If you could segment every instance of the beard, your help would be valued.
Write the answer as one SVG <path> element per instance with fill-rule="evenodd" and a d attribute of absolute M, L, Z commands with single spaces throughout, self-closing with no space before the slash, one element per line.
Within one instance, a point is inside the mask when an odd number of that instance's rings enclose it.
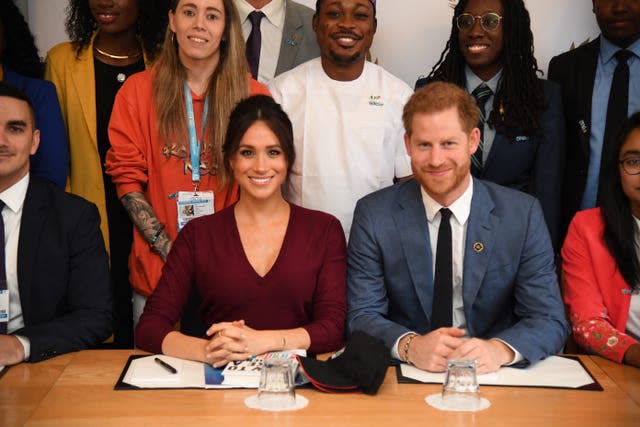
<path fill-rule="evenodd" d="M 336 65 L 343 66 L 349 66 L 354 64 L 360 61 L 364 58 L 364 54 L 361 52 L 351 55 L 341 55 L 336 52 L 331 50 L 329 53 L 330 58 Z"/>

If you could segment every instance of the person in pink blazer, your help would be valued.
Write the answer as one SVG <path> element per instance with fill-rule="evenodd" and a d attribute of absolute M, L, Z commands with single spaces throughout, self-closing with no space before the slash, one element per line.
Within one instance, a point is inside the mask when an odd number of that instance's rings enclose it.
<path fill-rule="evenodd" d="M 623 128 L 601 171 L 604 176 L 602 192 L 603 198 L 601 207 L 578 212 L 572 220 L 562 250 L 564 281 L 564 301 L 567 308 L 575 341 L 582 348 L 617 362 L 640 367 L 640 131 L 640 111 L 631 116 Z"/>

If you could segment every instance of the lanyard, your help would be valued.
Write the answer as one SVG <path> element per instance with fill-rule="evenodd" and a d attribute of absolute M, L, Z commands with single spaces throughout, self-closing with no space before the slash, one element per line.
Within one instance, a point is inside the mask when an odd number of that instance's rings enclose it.
<path fill-rule="evenodd" d="M 192 181 L 196 189 L 200 179 L 200 159 L 201 145 L 197 138 L 195 126 L 195 117 L 193 107 L 193 102 L 190 89 L 186 81 L 183 84 L 184 97 L 187 114 L 187 120 L 189 136 Z M 205 97 L 205 101 L 203 110 L 201 128 L 201 138 L 204 139 L 204 131 L 208 116 L 208 98 Z"/>

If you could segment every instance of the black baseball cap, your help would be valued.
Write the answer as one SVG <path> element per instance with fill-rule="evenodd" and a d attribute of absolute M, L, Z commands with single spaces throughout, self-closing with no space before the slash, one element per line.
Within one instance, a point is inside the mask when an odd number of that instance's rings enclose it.
<path fill-rule="evenodd" d="M 323 361 L 301 356 L 299 358 L 301 372 L 308 378 L 312 385 L 322 391 L 336 393 L 362 392 L 372 395 L 376 394 L 383 381 L 391 358 L 390 351 L 382 341 L 362 331 L 356 331 L 351 335 L 343 352 L 337 357 Z"/>

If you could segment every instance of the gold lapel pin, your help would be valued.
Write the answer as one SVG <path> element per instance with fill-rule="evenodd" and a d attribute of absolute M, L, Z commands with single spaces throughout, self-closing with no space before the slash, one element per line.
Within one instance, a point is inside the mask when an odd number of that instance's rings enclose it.
<path fill-rule="evenodd" d="M 480 253 L 482 250 L 483 252 L 484 247 L 483 243 L 479 242 L 477 242 L 473 244 L 473 249 L 478 253 Z"/>

